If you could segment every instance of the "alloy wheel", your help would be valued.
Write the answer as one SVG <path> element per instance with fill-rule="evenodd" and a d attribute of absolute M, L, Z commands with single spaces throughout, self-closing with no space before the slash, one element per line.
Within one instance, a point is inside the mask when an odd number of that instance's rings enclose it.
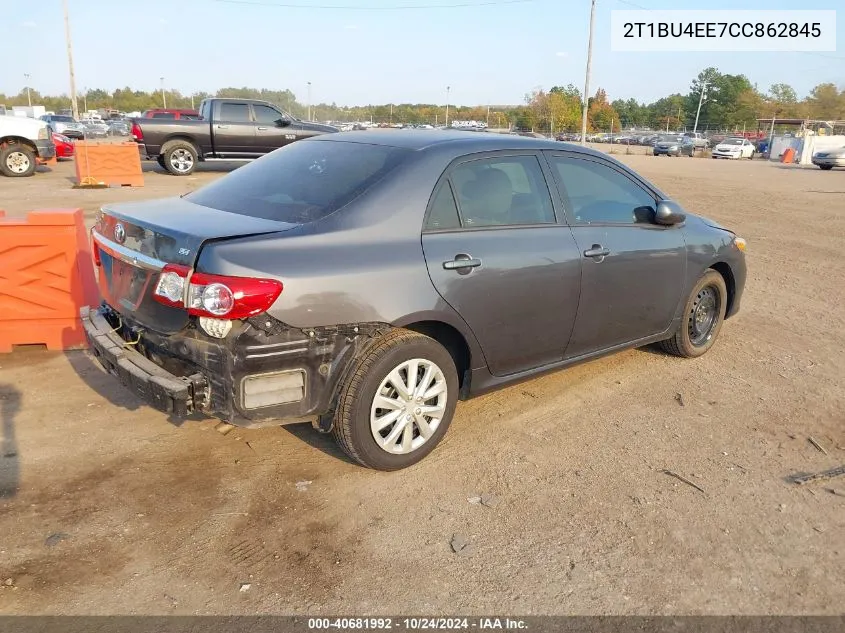
<path fill-rule="evenodd" d="M 179 172 L 188 172 L 193 167 L 194 161 L 193 155 L 188 150 L 182 149 L 175 149 L 170 155 L 170 164 L 173 168 L 175 170 Z"/>

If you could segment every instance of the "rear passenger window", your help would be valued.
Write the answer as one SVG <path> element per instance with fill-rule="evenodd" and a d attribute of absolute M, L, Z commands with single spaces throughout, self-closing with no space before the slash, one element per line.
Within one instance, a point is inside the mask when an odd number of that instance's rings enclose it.
<path fill-rule="evenodd" d="M 219 120 L 229 122 L 250 122 L 250 114 L 248 104 L 222 103 L 220 109 Z"/>
<path fill-rule="evenodd" d="M 175 114 L 173 113 L 154 113 L 152 118 L 173 119 L 175 119 Z"/>
<path fill-rule="evenodd" d="M 459 203 L 462 225 L 466 228 L 490 226 L 543 224 L 556 222 L 550 196 L 538 159 L 533 156 L 509 156 L 476 160 L 461 164 L 453 170 L 451 177 Z"/>
<path fill-rule="evenodd" d="M 438 230 L 460 228 L 460 222 L 457 207 L 449 181 L 445 181 L 436 194 L 431 206 L 430 212 L 426 224 L 426 229 L 431 230 Z"/>

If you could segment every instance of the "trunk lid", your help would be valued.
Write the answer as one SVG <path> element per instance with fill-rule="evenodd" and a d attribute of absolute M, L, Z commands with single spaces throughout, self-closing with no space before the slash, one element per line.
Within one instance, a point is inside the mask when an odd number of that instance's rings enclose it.
<path fill-rule="evenodd" d="M 158 332 L 171 333 L 181 329 L 189 322 L 186 310 L 163 305 L 153 297 L 161 268 L 166 264 L 176 264 L 193 268 L 203 245 L 208 242 L 286 231 L 299 225 L 231 213 L 199 205 L 181 198 L 104 206 L 92 231 L 92 236 L 99 253 L 100 262 L 98 283 L 102 297 L 117 311 Z"/>

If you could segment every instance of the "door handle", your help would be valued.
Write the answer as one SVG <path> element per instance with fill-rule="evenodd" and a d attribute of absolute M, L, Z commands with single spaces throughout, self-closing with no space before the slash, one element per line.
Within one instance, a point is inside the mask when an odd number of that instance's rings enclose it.
<path fill-rule="evenodd" d="M 268 127 L 264 126 L 258 126 L 257 129 L 260 130 L 265 130 L 269 129 Z"/>
<path fill-rule="evenodd" d="M 443 262 L 443 268 L 447 270 L 456 270 L 461 274 L 465 274 L 471 271 L 472 268 L 480 267 L 483 264 L 481 260 L 462 253 L 455 256 L 455 259 Z"/>
<path fill-rule="evenodd" d="M 603 258 L 610 254 L 610 250 L 606 248 L 599 244 L 593 244 L 591 248 L 587 250 L 583 253 L 585 257 L 594 258 Z"/>
<path fill-rule="evenodd" d="M 229 127 L 229 125 L 219 125 L 218 123 L 217 128 L 218 129 L 228 129 Z"/>

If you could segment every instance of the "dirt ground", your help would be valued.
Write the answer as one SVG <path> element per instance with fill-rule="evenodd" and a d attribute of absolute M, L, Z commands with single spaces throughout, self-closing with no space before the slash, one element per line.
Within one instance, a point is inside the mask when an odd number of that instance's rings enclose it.
<path fill-rule="evenodd" d="M 0 357 L 0 406 L 3 434 L 0 513 L 0 612 L 52 614 L 209 614 L 262 613 L 363 614 L 834 614 L 845 604 L 845 477 L 802 486 L 786 481 L 793 473 L 822 471 L 845 463 L 845 172 L 795 168 L 761 161 L 735 162 L 619 155 L 687 207 L 735 228 L 748 242 L 749 276 L 740 314 L 726 323 L 715 349 L 699 360 L 685 361 L 648 350 L 630 351 L 462 403 L 443 445 L 410 470 L 384 475 L 347 462 L 331 441 L 305 426 L 217 433 L 211 420 L 173 424 L 129 395 L 80 352 L 62 354 L 27 348 Z M 32 208 L 83 206 L 89 220 L 100 203 L 180 194 L 220 175 L 207 169 L 191 178 L 174 178 L 149 167 L 144 189 L 72 190 L 70 162 L 28 179 L 0 179 L 0 206 L 17 216 Z M 458 533 L 471 542 L 469 555 L 454 555 L 448 543 Z M 467 501 L 488 492 L 500 500 L 493 508 Z M 686 478 L 704 492 L 664 473 L 667 469 Z"/>

